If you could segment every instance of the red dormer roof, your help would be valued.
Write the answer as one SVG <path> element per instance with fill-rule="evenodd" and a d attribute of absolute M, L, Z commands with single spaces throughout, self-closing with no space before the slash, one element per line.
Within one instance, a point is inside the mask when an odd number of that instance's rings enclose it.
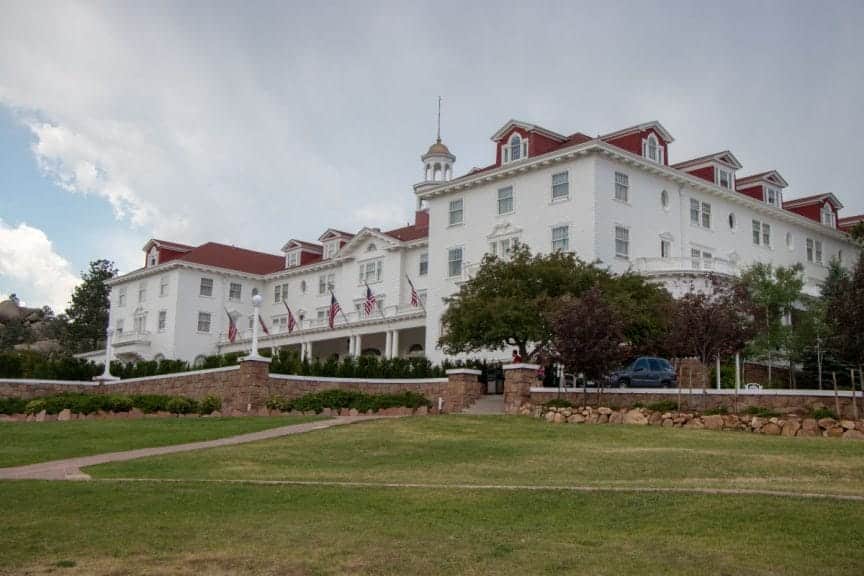
<path fill-rule="evenodd" d="M 857 215 L 839 218 L 837 223 L 838 227 L 841 231 L 848 232 L 857 225 L 864 222 L 864 214 L 860 214 L 862 215 Z"/>
<path fill-rule="evenodd" d="M 780 188 L 784 188 L 788 187 L 788 182 L 776 170 L 772 170 L 752 175 L 737 178 L 735 183 L 742 185 L 753 184 L 762 182 L 766 182 Z"/>
<path fill-rule="evenodd" d="M 331 228 L 329 228 L 319 237 L 319 241 L 325 241 L 332 238 L 343 238 L 349 240 L 355 235 L 352 233 L 346 232 Z"/>
<path fill-rule="evenodd" d="M 235 247 L 218 243 L 210 242 L 196 247 L 177 259 L 177 260 L 253 274 L 262 275 L 278 271 L 284 269 L 284 257 Z"/>
<path fill-rule="evenodd" d="M 724 164 L 737 170 L 743 167 L 735 156 L 729 150 L 713 153 L 688 160 L 672 165 L 673 168 L 684 170 L 689 167 L 697 166 L 704 163 L 716 162 Z"/>
<path fill-rule="evenodd" d="M 784 208 L 795 208 L 804 206 L 821 205 L 827 201 L 831 204 L 835 211 L 843 208 L 842 204 L 836 196 L 832 193 L 824 193 L 786 201 L 782 204 Z"/>
<path fill-rule="evenodd" d="M 384 234 L 395 238 L 401 241 L 406 242 L 428 237 L 429 223 L 429 214 L 427 210 L 419 210 L 415 212 L 415 224 L 383 232 Z"/>
<path fill-rule="evenodd" d="M 144 251 L 148 251 L 153 244 L 159 248 L 164 248 L 176 252 L 187 252 L 192 250 L 196 247 L 174 242 L 157 239 L 154 238 L 149 240 L 145 245 L 143 249 Z"/>

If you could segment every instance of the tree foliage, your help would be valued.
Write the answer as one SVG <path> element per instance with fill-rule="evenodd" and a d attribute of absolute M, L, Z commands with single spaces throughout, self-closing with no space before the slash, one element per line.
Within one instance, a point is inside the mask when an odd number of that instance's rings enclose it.
<path fill-rule="evenodd" d="M 565 296 L 549 315 L 553 337 L 552 341 L 556 357 L 571 371 L 580 372 L 589 380 L 598 380 L 604 377 L 622 362 L 629 353 L 625 344 L 625 324 L 618 309 L 606 299 L 599 285 L 596 285 L 579 297 Z"/>
<path fill-rule="evenodd" d="M 109 288 L 105 282 L 116 276 L 118 271 L 113 262 L 104 259 L 90 262 L 89 271 L 82 273 L 82 283 L 75 288 L 72 295 L 70 307 L 65 311 L 70 323 L 66 335 L 66 345 L 71 351 L 78 352 L 98 349 L 100 343 L 104 338 L 108 322 L 109 300 Z"/>
<path fill-rule="evenodd" d="M 842 360 L 856 367 L 864 364 L 864 261 L 860 258 L 851 274 L 841 270 L 829 270 L 829 275 L 823 287 L 823 297 L 825 304 L 825 322 L 830 332 L 829 336 L 830 346 Z"/>
<path fill-rule="evenodd" d="M 443 330 L 439 343 L 448 354 L 468 353 L 484 349 L 499 350 L 509 347 L 516 347 L 524 359 L 533 358 L 548 348 L 553 336 L 548 311 L 554 308 L 563 296 L 578 297 L 594 287 L 598 287 L 604 299 L 617 313 L 623 324 L 623 340 L 638 348 L 649 347 L 665 330 L 666 314 L 671 298 L 667 292 L 636 274 L 614 275 L 596 264 L 584 262 L 572 254 L 556 252 L 545 255 L 532 255 L 526 246 L 517 246 L 507 259 L 486 256 L 475 276 L 463 284 L 459 292 L 445 301 L 448 307 L 442 317 Z"/>

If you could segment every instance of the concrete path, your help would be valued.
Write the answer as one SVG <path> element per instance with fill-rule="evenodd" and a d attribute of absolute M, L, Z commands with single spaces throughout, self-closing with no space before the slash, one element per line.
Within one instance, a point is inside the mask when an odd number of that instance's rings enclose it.
<path fill-rule="evenodd" d="M 504 399 L 504 395 L 483 395 L 471 406 L 463 411 L 464 414 L 479 415 L 500 415 L 504 414 L 505 408 Z"/>
<path fill-rule="evenodd" d="M 112 462 L 121 462 L 140 458 L 234 445 L 319 430 L 361 421 L 379 419 L 379 416 L 349 416 L 280 427 L 229 437 L 206 441 L 109 453 L 65 459 L 8 468 L 0 468 L 0 480 L 25 479 L 58 480 L 89 480 L 89 476 L 79 470 L 84 467 Z"/>

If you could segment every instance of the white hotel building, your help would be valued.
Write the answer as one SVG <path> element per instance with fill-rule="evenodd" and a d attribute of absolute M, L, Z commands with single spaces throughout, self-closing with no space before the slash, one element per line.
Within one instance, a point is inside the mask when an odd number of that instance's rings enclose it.
<path fill-rule="evenodd" d="M 437 363 L 444 355 L 437 346 L 444 303 L 477 268 L 486 253 L 505 255 L 516 240 L 537 252 L 567 249 L 587 261 L 599 260 L 615 272 L 632 270 L 657 278 L 675 295 L 704 286 L 708 275 L 732 276 L 755 262 L 804 266 L 807 292 L 817 293 L 832 257 L 850 267 L 859 250 L 846 233 L 862 216 L 840 217 L 841 202 L 830 192 L 787 201 L 783 197 L 787 183 L 776 170 L 750 175 L 739 174 L 743 166 L 729 150 L 674 164 L 670 163 L 671 135 L 656 121 L 595 137 L 577 133 L 565 136 L 531 124 L 511 120 L 493 135 L 495 163 L 453 178 L 455 158 L 439 140 L 422 156 L 424 180 L 414 186 L 418 207 L 413 225 L 387 231 L 365 228 L 355 233 L 327 229 L 316 242 L 289 240 L 278 256 L 212 243 L 195 247 L 153 239 L 145 245 L 146 266 L 112 280 L 110 323 L 115 358 L 124 359 L 177 358 L 195 362 L 210 354 L 249 350 L 254 292 L 263 295 L 261 315 L 271 334 L 261 336 L 261 347 L 293 347 L 310 358 L 374 353 L 385 357 L 423 355 Z M 344 310 L 331 330 L 326 319 L 332 289 Z M 367 283 L 375 294 L 381 308 L 367 316 L 363 311 Z M 233 344 L 227 340 L 228 314 L 237 319 L 240 334 Z M 410 277 L 426 306 L 410 305 Z M 292 332 L 287 331 L 286 301 L 299 323 Z"/>

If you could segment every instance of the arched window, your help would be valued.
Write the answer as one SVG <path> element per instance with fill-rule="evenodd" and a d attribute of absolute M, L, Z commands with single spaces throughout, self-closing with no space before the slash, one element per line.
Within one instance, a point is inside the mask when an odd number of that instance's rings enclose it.
<path fill-rule="evenodd" d="M 424 179 L 427 180 L 429 179 L 431 167 L 430 164 L 426 164 L 425 168 L 425 172 Z"/>
<path fill-rule="evenodd" d="M 366 252 L 374 252 L 376 249 L 377 251 L 377 245 L 376 247 L 375 243 L 370 243 L 367 247 Z"/>
<path fill-rule="evenodd" d="M 441 173 L 441 166 L 439 163 L 435 163 L 433 169 L 433 178 L 432 176 L 433 181 L 438 181 Z"/>
<path fill-rule="evenodd" d="M 153 357 L 153 361 L 160 362 L 164 360 L 165 359 L 164 355 L 160 353 L 161 354 L 157 354 Z"/>
<path fill-rule="evenodd" d="M 522 154 L 522 140 L 518 134 L 513 134 L 510 140 L 510 161 L 515 161 L 520 159 Z"/>
<path fill-rule="evenodd" d="M 730 213 L 728 217 L 729 228 L 732 230 L 735 230 L 737 223 L 736 219 L 736 215 L 734 213 Z"/>
<path fill-rule="evenodd" d="M 661 204 L 664 210 L 669 208 L 669 195 L 667 190 L 662 190 L 661 193 Z"/>

